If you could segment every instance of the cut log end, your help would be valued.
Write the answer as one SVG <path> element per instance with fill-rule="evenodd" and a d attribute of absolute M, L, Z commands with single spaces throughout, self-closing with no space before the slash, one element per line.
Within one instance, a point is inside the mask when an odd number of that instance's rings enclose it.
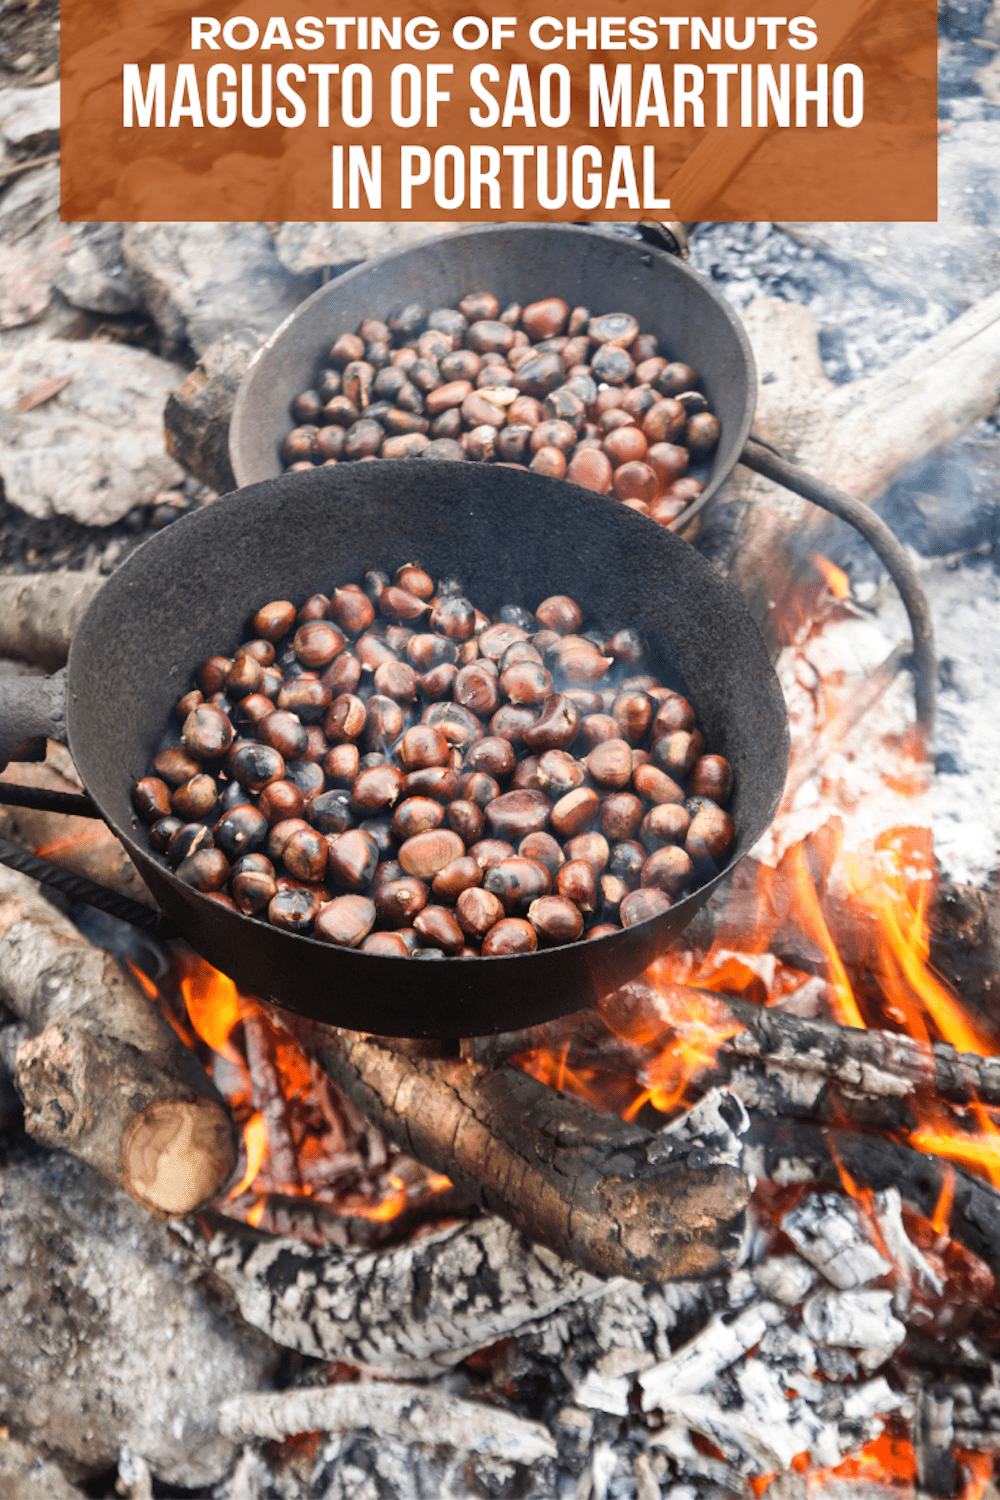
<path fill-rule="evenodd" d="M 193 1096 L 153 1101 L 131 1121 L 123 1136 L 121 1161 L 123 1186 L 135 1199 L 153 1211 L 166 1216 L 183 1216 L 207 1204 L 219 1193 L 234 1172 L 237 1161 L 237 1148 L 231 1121 L 224 1107 L 211 1100 Z"/>

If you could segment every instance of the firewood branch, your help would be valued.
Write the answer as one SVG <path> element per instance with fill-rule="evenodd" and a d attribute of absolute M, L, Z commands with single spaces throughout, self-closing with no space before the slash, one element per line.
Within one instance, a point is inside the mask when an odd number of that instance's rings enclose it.
<path fill-rule="evenodd" d="M 975 1101 L 1000 1107 L 1000 1059 L 960 1053 L 944 1042 L 927 1047 L 909 1036 L 840 1026 L 835 1023 L 805 1019 L 762 1007 L 735 997 L 724 995 L 710 997 L 724 1002 L 745 1028 L 722 1044 L 722 1056 L 760 1059 L 786 1070 L 817 1074 L 835 1081 L 854 1093 L 870 1097 L 900 1097 L 918 1092 L 932 1092 L 949 1103 L 966 1104 Z"/>
<path fill-rule="evenodd" d="M 490 1069 L 461 1059 L 410 1056 L 371 1036 L 312 1027 L 309 1039 L 322 1068 L 383 1133 L 417 1161 L 444 1173 L 486 1211 L 499 1214 L 530 1237 L 594 1274 L 644 1280 L 705 1276 L 721 1271 L 736 1251 L 749 1187 L 733 1158 L 713 1142 L 649 1132 L 540 1083 L 515 1068 Z"/>
<path fill-rule="evenodd" d="M 296 1433 L 308 1431 L 343 1432 L 370 1430 L 385 1439 L 414 1443 L 438 1442 L 468 1453 L 485 1453 L 496 1459 L 524 1464 L 556 1455 L 556 1445 L 547 1428 L 499 1408 L 452 1396 L 441 1390 L 410 1384 L 365 1383 L 268 1393 L 248 1393 L 228 1399 L 220 1408 L 220 1430 L 228 1437 L 243 1439 L 259 1437 L 279 1441 Z"/>
<path fill-rule="evenodd" d="M 66 665 L 73 631 L 103 582 L 103 578 L 92 573 L 59 571 L 0 579 L 0 656 L 28 662 L 50 672 Z"/>
<path fill-rule="evenodd" d="M 29 1029 L 16 1054 L 16 1085 L 25 1105 L 27 1132 L 44 1145 L 66 1149 L 124 1189 L 143 1206 L 161 1214 L 186 1213 L 213 1199 L 233 1174 L 237 1157 L 233 1122 L 224 1103 L 197 1060 L 151 1002 L 110 955 L 94 947 L 43 898 L 34 882 L 9 869 L 0 870 L 0 999 Z"/>

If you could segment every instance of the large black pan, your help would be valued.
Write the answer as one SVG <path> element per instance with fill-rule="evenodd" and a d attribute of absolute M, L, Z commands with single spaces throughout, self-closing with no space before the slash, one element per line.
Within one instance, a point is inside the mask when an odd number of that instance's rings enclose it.
<path fill-rule="evenodd" d="M 228 911 L 181 883 L 150 853 L 130 807 L 130 788 L 147 770 L 178 697 L 205 656 L 236 647 L 254 610 L 270 597 L 298 598 L 416 558 L 437 577 L 457 573 L 478 605 L 490 611 L 509 601 L 532 607 L 554 591 L 574 595 L 601 628 L 635 625 L 647 636 L 662 679 L 689 693 L 710 746 L 735 766 L 733 813 L 739 837 L 728 870 L 765 831 L 781 794 L 788 758 L 787 722 L 781 693 L 761 638 L 740 598 L 687 543 L 624 506 L 566 483 L 495 467 L 413 461 L 348 465 L 291 475 L 235 493 L 174 524 L 137 551 L 106 583 L 75 633 L 69 666 L 68 741 L 85 785 L 164 910 L 195 949 L 246 990 L 321 1021 L 389 1035 L 450 1037 L 516 1029 L 583 1007 L 640 972 L 677 937 L 725 872 L 657 919 L 606 938 L 522 956 L 426 963 L 339 950 Z"/>
<path fill-rule="evenodd" d="M 317 291 L 286 320 L 257 355 L 239 392 L 230 431 L 230 453 L 237 484 L 247 485 L 281 474 L 280 446 L 291 425 L 290 401 L 312 385 L 332 343 L 343 332 L 354 332 L 363 316 L 385 317 L 399 305 L 416 300 L 428 307 L 455 305 L 471 289 L 489 290 L 501 300 L 523 303 L 553 295 L 594 312 L 630 311 L 644 331 L 655 334 L 668 357 L 690 363 L 699 373 L 702 387 L 720 421 L 723 435 L 711 463 L 704 503 L 728 477 L 740 456 L 752 422 L 756 398 L 755 366 L 747 337 L 733 310 L 706 280 L 673 255 L 618 235 L 573 225 L 485 225 L 392 253 L 355 268 Z"/>

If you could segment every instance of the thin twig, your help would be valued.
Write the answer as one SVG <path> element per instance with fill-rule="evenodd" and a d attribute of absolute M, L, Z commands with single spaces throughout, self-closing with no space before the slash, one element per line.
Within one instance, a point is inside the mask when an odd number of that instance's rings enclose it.
<path fill-rule="evenodd" d="M 27 171 L 49 165 L 59 161 L 60 153 L 57 151 L 45 156 L 16 163 L 0 172 L 0 186 Z"/>

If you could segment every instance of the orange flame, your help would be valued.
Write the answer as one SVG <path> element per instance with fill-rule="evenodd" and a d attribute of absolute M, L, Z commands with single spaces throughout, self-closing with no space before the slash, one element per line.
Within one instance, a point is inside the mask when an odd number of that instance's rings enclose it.
<path fill-rule="evenodd" d="M 233 981 L 203 961 L 192 957 L 187 963 L 180 979 L 180 986 L 192 1025 L 200 1038 L 215 1052 L 238 1064 L 244 1063 L 242 1057 L 229 1042 L 229 1036 L 244 1014 L 244 1004 Z"/>
<path fill-rule="evenodd" d="M 937 1125 L 923 1124 L 909 1133 L 908 1143 L 916 1149 L 943 1157 L 986 1175 L 995 1187 L 1000 1191 L 1000 1131 L 987 1116 L 986 1122 L 988 1129 L 975 1133 L 964 1133 L 951 1125 L 941 1123 Z M 952 1173 L 950 1199 L 954 1197 L 954 1173 Z M 937 1225 L 940 1202 L 933 1221 Z M 943 1184 L 941 1197 L 944 1198 L 947 1184 Z"/>
<path fill-rule="evenodd" d="M 345 1211 L 356 1217 L 360 1217 L 379 1222 L 386 1222 L 398 1216 L 406 1207 L 408 1196 L 406 1185 L 399 1177 L 391 1174 L 389 1180 L 392 1191 L 384 1198 L 374 1205 L 366 1202 L 351 1203 L 350 1207 L 345 1206 Z"/>
<path fill-rule="evenodd" d="M 846 599 L 850 593 L 850 583 L 846 573 L 822 555 L 813 551 L 810 555 L 812 563 L 823 578 L 826 585 L 833 597 L 839 601 Z"/>
<path fill-rule="evenodd" d="M 267 1126 L 263 1115 L 259 1112 L 254 1112 L 247 1121 L 244 1127 L 244 1145 L 246 1156 L 246 1168 L 243 1178 L 228 1194 L 229 1200 L 233 1200 L 250 1187 L 260 1171 L 267 1149 Z"/>

